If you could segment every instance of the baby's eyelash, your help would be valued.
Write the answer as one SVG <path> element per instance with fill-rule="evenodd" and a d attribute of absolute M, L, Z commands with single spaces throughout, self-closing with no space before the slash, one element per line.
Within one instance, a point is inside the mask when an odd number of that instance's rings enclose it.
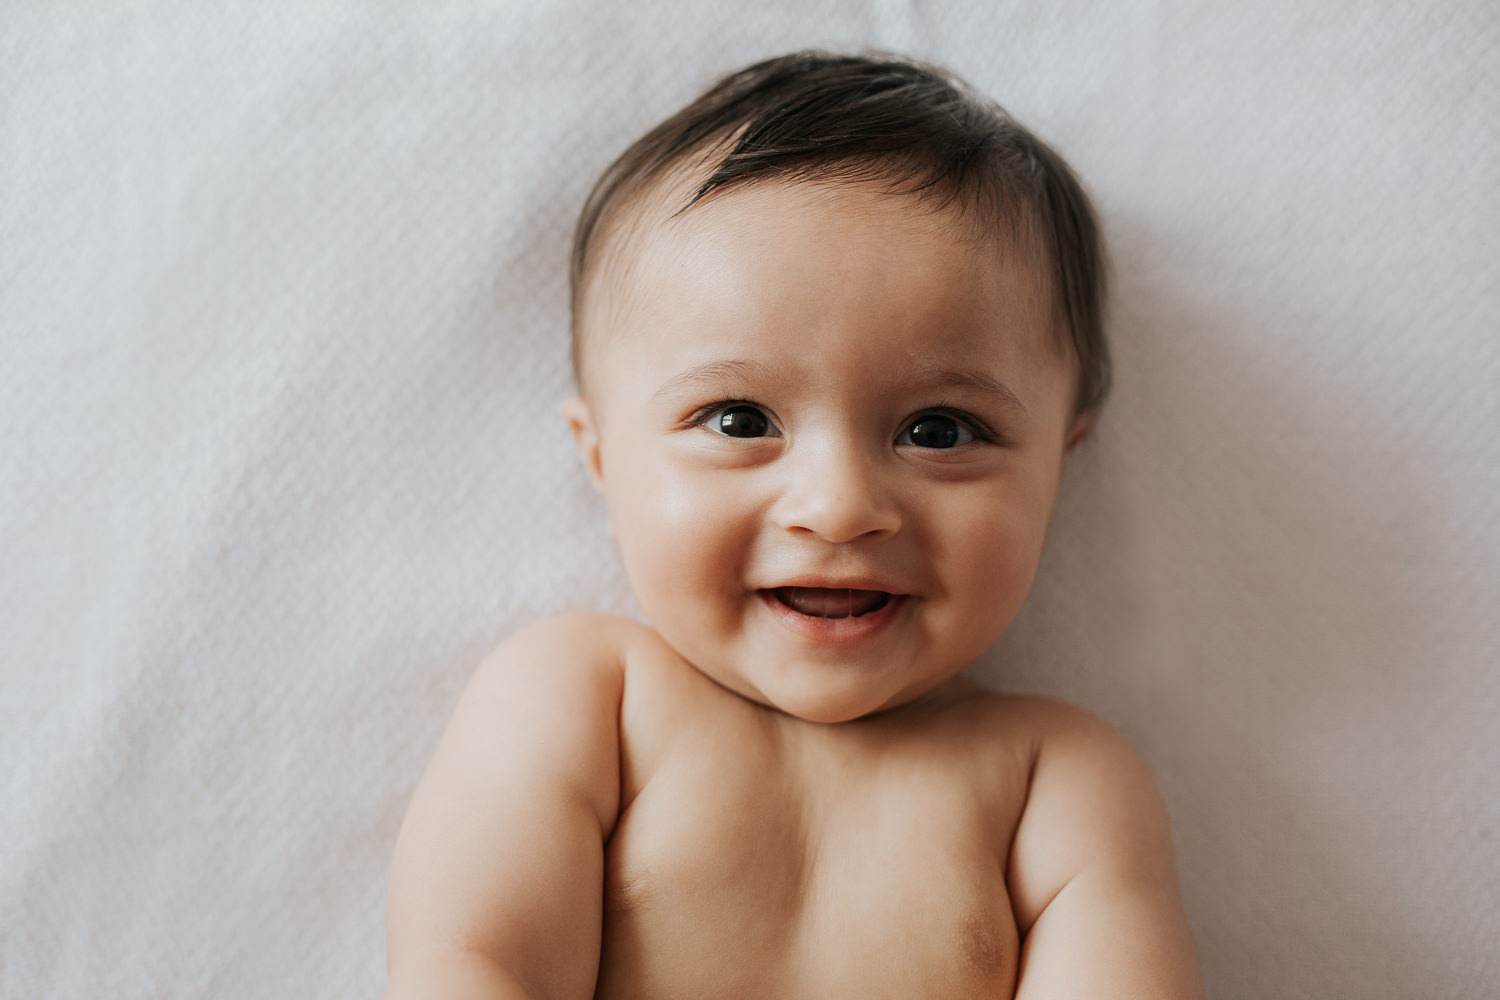
<path fill-rule="evenodd" d="M 687 427 L 701 426 L 714 414 L 735 406 L 743 406 L 764 409 L 761 405 L 750 400 L 738 398 L 723 399 L 700 406 L 683 419 L 682 426 Z"/>
<path fill-rule="evenodd" d="M 971 413 L 945 404 L 939 405 L 919 412 L 907 421 L 907 427 L 928 415 L 944 416 L 955 420 L 967 426 L 977 439 L 986 443 L 999 443 L 1001 439 L 986 423 Z"/>
<path fill-rule="evenodd" d="M 906 428 L 926 416 L 934 415 L 947 417 L 964 424 L 979 441 L 990 444 L 1002 443 L 1003 439 L 981 419 L 967 411 L 943 403 L 914 413 L 905 423 Z M 721 399 L 701 405 L 682 419 L 680 426 L 687 428 L 704 426 L 713 415 L 735 407 L 749 407 L 765 412 L 765 407 L 752 400 L 737 397 Z"/>

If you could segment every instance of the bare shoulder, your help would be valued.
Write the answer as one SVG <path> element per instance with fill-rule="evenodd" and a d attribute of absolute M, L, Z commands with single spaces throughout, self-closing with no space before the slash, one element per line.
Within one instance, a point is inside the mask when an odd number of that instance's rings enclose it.
<path fill-rule="evenodd" d="M 961 739 L 980 750 L 976 758 L 1004 764 L 1000 780 L 1019 787 L 1008 864 L 1008 876 L 1018 922 L 1024 931 L 1069 880 L 1081 871 L 1114 865 L 1135 866 L 1147 858 L 1161 874 L 1170 874 L 1170 836 L 1163 803 L 1152 775 L 1139 754 L 1114 728 L 1083 708 L 1050 698 L 993 692 L 971 683 L 960 691 L 953 710 L 968 719 Z"/>
<path fill-rule="evenodd" d="M 962 685 L 953 687 L 944 711 L 966 718 L 964 739 L 977 741 L 992 748 L 1000 745 L 1025 757 L 1029 768 L 1044 751 L 1054 755 L 1067 748 L 1086 753 L 1137 759 L 1132 748 L 1113 728 L 1088 711 L 1060 700 L 1037 696 L 998 692 L 962 677 Z"/>
<path fill-rule="evenodd" d="M 1009 709 L 1022 720 L 1031 760 L 1026 804 L 1016 833 L 1011 862 L 1018 917 L 1028 925 L 1062 886 L 1081 871 L 1112 868 L 1174 882 L 1170 832 L 1165 806 L 1153 776 L 1138 752 L 1119 732 L 1090 712 L 1064 702 L 1031 697 L 1015 699 Z"/>
<path fill-rule="evenodd" d="M 602 615 L 569 615 L 541 621 L 505 639 L 475 671 L 407 811 L 393 860 L 387 921 L 392 995 L 451 995 L 465 975 L 499 983 L 560 982 L 568 995 L 584 995 L 594 981 L 599 943 L 603 845 L 618 818 L 620 786 L 618 722 L 628 652 L 641 626 Z"/>
<path fill-rule="evenodd" d="M 1096 765 L 1111 763 L 1129 768 L 1143 766 L 1137 752 L 1114 728 L 1094 714 L 1082 708 L 1060 700 L 1032 695 L 998 695 L 1012 724 L 1025 734 L 1035 753 L 1055 758 L 1061 754 L 1088 756 Z"/>
<path fill-rule="evenodd" d="M 1133 778 L 1150 777 L 1136 751 L 1115 729 L 1088 711 L 1065 702 L 1040 696 L 1008 694 L 990 691 L 975 683 L 964 695 L 965 711 L 973 718 L 976 731 L 969 736 L 991 744 L 1000 743 L 1025 757 L 1034 780 L 1051 778 L 1067 768 L 1056 766 L 1078 764 L 1090 770 L 1098 768 L 1121 771 Z M 1044 759 L 1048 766 L 1043 771 L 1037 767 Z"/>
<path fill-rule="evenodd" d="M 479 668 L 481 673 L 492 673 L 520 669 L 540 659 L 563 669 L 588 671 L 618 666 L 631 644 L 640 641 L 640 633 L 649 631 L 645 626 L 617 616 L 594 613 L 571 613 L 549 617 L 523 628 L 500 643 Z"/>
<path fill-rule="evenodd" d="M 1046 699 L 1019 699 L 1009 707 L 1021 720 L 1031 758 L 1026 800 L 1013 836 L 1006 877 L 1026 959 L 1018 997 L 1084 995 L 1202 997 L 1201 984 L 1178 887 L 1167 808 L 1153 776 L 1139 753 L 1115 729 L 1083 709 Z M 1081 950 L 1095 957 L 1088 963 L 1073 961 Z"/>
<path fill-rule="evenodd" d="M 605 827 L 614 821 L 617 757 L 615 731 L 624 684 L 624 664 L 643 627 L 625 619 L 599 614 L 568 614 L 547 618 L 525 627 L 500 643 L 478 666 L 457 705 L 444 742 L 470 760 L 491 769 L 503 761 L 526 761 L 529 774 L 584 785 Z"/>
<path fill-rule="evenodd" d="M 583 698 L 582 705 L 593 705 L 602 697 L 619 699 L 625 667 L 635 650 L 659 641 L 652 630 L 636 622 L 617 616 L 593 613 L 569 613 L 546 618 L 521 629 L 501 642 L 480 664 L 464 696 L 464 701 L 503 699 L 511 703 L 517 698 Z"/>

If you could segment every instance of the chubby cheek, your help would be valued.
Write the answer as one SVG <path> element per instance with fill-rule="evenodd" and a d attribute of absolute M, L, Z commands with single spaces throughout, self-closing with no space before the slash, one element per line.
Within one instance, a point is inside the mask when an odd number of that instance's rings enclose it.
<path fill-rule="evenodd" d="M 939 571 L 959 627 L 974 632 L 975 655 L 991 643 L 1012 620 L 1030 588 L 1038 564 L 1050 509 L 1042 498 L 1011 495 L 1005 498 L 980 497 L 961 514 L 956 512 L 949 520 L 950 526 L 967 525 L 965 530 L 938 531 L 940 537 L 932 539 L 929 550 Z"/>
<path fill-rule="evenodd" d="M 607 495 L 615 535 L 633 591 L 652 624 L 669 636 L 687 627 L 726 626 L 740 609 L 745 562 L 754 544 L 755 527 L 727 482 L 710 482 L 656 455 L 655 460 L 637 465 L 638 473 Z"/>

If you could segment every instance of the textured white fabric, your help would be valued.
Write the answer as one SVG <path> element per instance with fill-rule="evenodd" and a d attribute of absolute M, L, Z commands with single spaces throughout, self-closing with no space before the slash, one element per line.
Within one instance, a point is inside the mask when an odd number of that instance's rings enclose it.
<path fill-rule="evenodd" d="M 385 871 L 403 808 L 467 674 L 486 649 L 518 625 L 559 609 L 633 606 L 556 410 L 567 393 L 565 259 L 572 221 L 589 183 L 626 142 L 714 78 L 753 59 L 808 45 L 891 48 L 949 64 L 1058 145 L 1092 187 L 1113 244 L 1117 390 L 1097 435 L 1072 462 L 1033 600 L 977 673 L 1000 687 L 1057 693 L 1093 709 L 1128 734 L 1158 773 L 1174 818 L 1185 897 L 1213 997 L 1479 997 L 1499 990 L 1500 522 L 1500 286 L 1500 16 L 1494 3 L 1134 3 L 846 0 L 817 4 L 383 2 L 219 3 L 6 1 L 0 11 L 0 995 L 9 998 L 375 996 L 382 981 Z"/>

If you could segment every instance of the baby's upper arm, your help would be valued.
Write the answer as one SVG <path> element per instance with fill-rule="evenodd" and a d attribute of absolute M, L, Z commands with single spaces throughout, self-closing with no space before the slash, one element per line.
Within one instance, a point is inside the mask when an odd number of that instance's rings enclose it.
<path fill-rule="evenodd" d="M 494 976 L 532 997 L 592 996 L 597 970 L 602 914 L 603 846 L 616 820 L 619 802 L 619 709 L 622 692 L 625 622 L 597 616 L 570 616 L 542 622 L 508 640 L 479 668 L 464 694 L 413 799 L 399 837 L 392 869 L 387 918 L 389 996 L 442 996 L 444 976 Z"/>
<path fill-rule="evenodd" d="M 1040 726 L 1028 798 L 1014 836 L 1007 878 L 1023 944 L 1017 999 L 1079 997 L 1201 998 L 1202 988 L 1190 934 L 1179 897 L 1166 810 L 1152 776 L 1134 750 L 1112 729 L 1083 711 L 1052 703 L 1038 703 Z"/>

